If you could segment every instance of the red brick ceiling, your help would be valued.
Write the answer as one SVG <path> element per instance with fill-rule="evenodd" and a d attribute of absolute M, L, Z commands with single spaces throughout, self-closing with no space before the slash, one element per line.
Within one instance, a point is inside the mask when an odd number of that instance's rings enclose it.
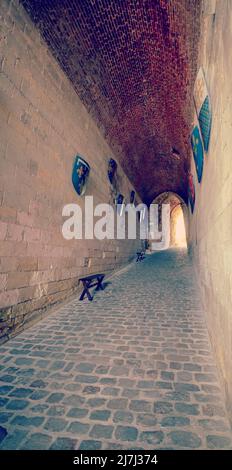
<path fill-rule="evenodd" d="M 103 132 L 132 183 L 145 202 L 150 202 L 161 192 L 170 190 L 176 192 L 186 199 L 187 191 L 186 175 L 189 162 L 189 127 L 192 115 L 192 90 L 196 69 L 200 16 L 201 0 L 21 0 L 63 69 L 70 79 L 76 91 Z M 179 155 L 171 152 L 173 147 L 178 151 Z"/>

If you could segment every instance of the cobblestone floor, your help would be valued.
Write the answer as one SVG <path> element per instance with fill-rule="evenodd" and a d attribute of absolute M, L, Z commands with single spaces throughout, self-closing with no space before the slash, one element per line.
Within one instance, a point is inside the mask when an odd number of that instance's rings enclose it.
<path fill-rule="evenodd" d="M 146 257 L 144 262 L 131 265 L 129 269 L 114 277 L 104 292 L 97 292 L 93 302 L 79 302 L 78 298 L 1 347 L 0 418 L 0 449 L 166 449 L 231 448 L 231 433 L 225 410 L 202 310 L 198 298 L 198 292 L 193 280 L 193 272 L 189 259 L 184 251 L 171 250 Z"/>

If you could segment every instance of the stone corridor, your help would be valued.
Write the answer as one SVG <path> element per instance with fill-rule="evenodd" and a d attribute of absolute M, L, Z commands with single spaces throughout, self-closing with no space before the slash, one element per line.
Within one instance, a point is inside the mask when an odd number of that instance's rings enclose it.
<path fill-rule="evenodd" d="M 192 266 L 186 251 L 173 249 L 148 256 L 142 263 L 133 263 L 127 268 L 111 278 L 104 292 L 97 292 L 93 302 L 79 302 L 78 297 L 0 348 L 1 357 L 0 364 L 1 375 L 0 398 L 0 449 L 204 449 L 231 448 L 231 431 L 226 415 L 218 377 L 195 281 Z"/>

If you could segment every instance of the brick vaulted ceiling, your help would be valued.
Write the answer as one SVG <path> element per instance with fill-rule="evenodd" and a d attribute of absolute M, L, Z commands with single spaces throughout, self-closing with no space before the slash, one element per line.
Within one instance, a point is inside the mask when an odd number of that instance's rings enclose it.
<path fill-rule="evenodd" d="M 201 8 L 201 0 L 20 0 L 38 28 L 60 65 L 71 81 L 77 93 L 103 132 L 132 183 L 145 202 L 149 203 L 161 192 L 170 190 L 176 192 L 186 200 L 187 188 L 187 174 L 189 162 L 189 132 L 192 116 L 192 89 L 196 72 Z M 178 153 L 172 153 L 171 148 L 177 149 Z"/>

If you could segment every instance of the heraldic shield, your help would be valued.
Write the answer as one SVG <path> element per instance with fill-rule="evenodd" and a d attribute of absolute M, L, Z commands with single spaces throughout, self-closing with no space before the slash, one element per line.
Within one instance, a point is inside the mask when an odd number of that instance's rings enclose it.
<path fill-rule="evenodd" d="M 73 167 L 72 176 L 72 182 L 75 189 L 78 195 L 82 196 L 85 193 L 88 179 L 90 171 L 90 167 L 88 163 L 81 157 L 78 154 L 75 158 Z"/>

